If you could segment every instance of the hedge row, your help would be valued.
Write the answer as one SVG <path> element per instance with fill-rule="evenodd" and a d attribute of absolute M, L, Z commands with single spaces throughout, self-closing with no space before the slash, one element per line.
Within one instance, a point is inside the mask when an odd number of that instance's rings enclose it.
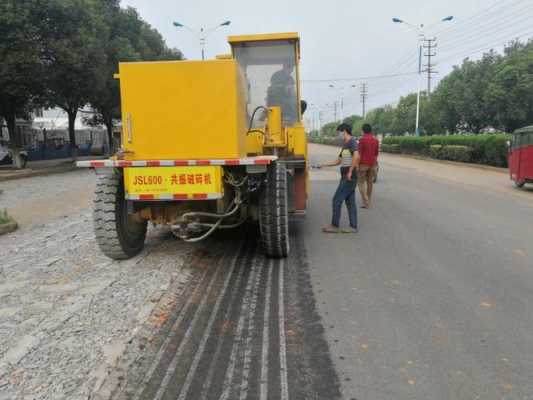
<path fill-rule="evenodd" d="M 467 146 L 451 145 L 446 146 L 438 145 L 430 145 L 430 157 L 438 159 L 455 161 L 464 162 L 471 162 L 472 158 L 472 148 Z"/>
<path fill-rule="evenodd" d="M 330 137 L 326 137 L 322 136 L 323 137 L 315 137 L 309 138 L 309 141 L 312 143 L 330 145 L 339 145 L 339 143 L 340 143 L 338 139 Z"/>
<path fill-rule="evenodd" d="M 485 134 L 481 135 L 475 135 L 425 136 L 421 137 L 407 136 L 388 137 L 383 140 L 382 151 L 395 153 L 412 154 L 442 159 L 469 162 L 503 167 L 507 167 L 507 142 L 511 139 L 510 135 L 504 134 Z"/>
<path fill-rule="evenodd" d="M 391 153 L 400 153 L 400 145 L 398 144 L 390 144 L 382 143 L 380 149 L 382 152 Z"/>

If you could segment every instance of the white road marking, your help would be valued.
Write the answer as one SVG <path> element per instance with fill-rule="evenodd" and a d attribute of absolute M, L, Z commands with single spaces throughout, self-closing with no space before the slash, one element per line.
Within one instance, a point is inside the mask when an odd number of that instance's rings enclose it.
<path fill-rule="evenodd" d="M 180 312 L 168 335 L 163 344 L 160 348 L 148 371 L 134 397 L 134 400 L 138 400 L 141 396 L 146 386 L 149 382 L 153 376 L 163 356 L 166 352 L 169 344 L 173 337 L 173 333 L 175 333 L 179 327 L 185 316 L 188 310 L 193 298 L 195 298 L 208 272 L 208 269 L 206 269 L 203 274 L 201 279 L 199 283 L 192 293 L 188 298 L 185 304 L 180 311 Z"/>
<path fill-rule="evenodd" d="M 160 400 L 164 394 L 175 371 L 182 353 L 191 336 L 193 330 L 196 324 L 197 320 L 206 304 L 209 297 L 209 293 L 219 273 L 223 269 L 219 264 L 216 270 L 203 298 L 197 309 L 191 322 L 190 323 L 180 344 L 170 363 L 165 375 L 153 400 Z"/>
<path fill-rule="evenodd" d="M 215 368 L 219 366 L 218 364 L 221 350 L 222 350 L 222 345 L 224 341 L 224 334 L 222 334 L 217 337 L 217 346 L 204 383 L 199 399 L 202 400 L 206 400 L 210 389 L 214 374 Z M 239 271 L 239 276 L 235 285 L 233 289 L 223 321 L 227 321 L 231 314 L 232 306 L 235 301 L 242 278 L 244 274 L 245 266 Z M 250 272 L 247 283 L 247 287 L 249 287 L 253 274 Z M 249 252 L 250 254 L 255 249 L 251 249 Z M 247 292 L 245 288 L 245 298 Z"/>
<path fill-rule="evenodd" d="M 238 256 L 234 258 L 230 269 L 226 276 L 223 286 L 218 295 L 214 306 L 212 310 L 205 330 L 194 357 L 177 400 L 184 400 L 189 390 L 201 358 L 204 352 L 207 341 L 210 337 L 214 322 L 221 304 L 224 297 L 237 264 Z M 232 296 L 238 287 L 242 273 L 243 268 L 241 268 L 236 284 L 232 290 Z M 237 254 L 240 254 L 243 246 L 242 245 Z"/>
<path fill-rule="evenodd" d="M 268 360 L 269 352 L 269 336 L 270 302 L 271 296 L 273 261 L 270 259 L 269 265 L 266 289 L 265 304 L 263 319 L 263 332 L 262 355 L 261 367 L 260 382 L 260 400 L 268 400 L 268 378 L 269 364 Z"/>
<path fill-rule="evenodd" d="M 245 342 L 243 360 L 243 369 L 241 381 L 239 399 L 244 400 L 247 398 L 249 385 L 249 379 L 252 354 L 251 342 L 253 337 L 255 325 L 255 312 L 257 304 L 257 300 L 261 275 L 261 272 L 265 265 L 265 261 L 263 259 L 261 269 L 256 276 L 253 292 L 253 296 L 248 315 L 248 323 L 247 334 Z"/>
<path fill-rule="evenodd" d="M 239 350 L 239 344 L 241 343 L 245 317 L 251 308 L 257 293 L 258 278 L 260 275 L 258 272 L 258 267 L 255 258 L 252 263 L 252 268 L 247 285 L 242 307 L 238 322 L 228 365 L 222 389 L 222 393 L 219 400 L 227 400 L 231 393 L 237 354 Z M 255 288 L 251 287 L 255 281 Z"/>
<path fill-rule="evenodd" d="M 286 264 L 285 259 L 282 259 L 279 264 L 279 282 L 278 289 L 279 293 L 278 297 L 279 323 L 279 339 L 280 355 L 279 353 L 280 361 L 280 376 L 281 396 L 281 400 L 288 400 L 289 398 L 288 390 L 287 361 L 286 345 L 285 322 L 284 297 L 284 272 Z"/>

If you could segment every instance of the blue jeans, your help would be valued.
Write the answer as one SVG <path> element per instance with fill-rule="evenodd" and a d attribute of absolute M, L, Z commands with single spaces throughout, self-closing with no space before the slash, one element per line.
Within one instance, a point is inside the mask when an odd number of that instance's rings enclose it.
<path fill-rule="evenodd" d="M 342 204 L 345 202 L 347 207 L 350 224 L 351 228 L 357 229 L 358 224 L 357 217 L 357 210 L 355 190 L 357 181 L 355 175 L 351 181 L 342 178 L 333 198 L 333 208 L 332 225 L 335 227 L 339 227 L 340 221 Z"/>

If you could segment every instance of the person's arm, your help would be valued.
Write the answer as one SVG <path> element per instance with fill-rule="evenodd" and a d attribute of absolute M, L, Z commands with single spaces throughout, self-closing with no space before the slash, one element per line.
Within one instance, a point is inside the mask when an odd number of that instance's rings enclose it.
<path fill-rule="evenodd" d="M 337 166 L 341 164 L 341 159 L 340 157 L 335 161 L 333 161 L 328 163 L 320 164 L 320 167 L 333 167 Z"/>
<path fill-rule="evenodd" d="M 352 180 L 352 178 L 353 172 L 358 170 L 360 161 L 360 156 L 358 151 L 357 150 L 353 153 L 352 158 L 352 162 L 349 170 L 347 174 L 347 180 Z"/>

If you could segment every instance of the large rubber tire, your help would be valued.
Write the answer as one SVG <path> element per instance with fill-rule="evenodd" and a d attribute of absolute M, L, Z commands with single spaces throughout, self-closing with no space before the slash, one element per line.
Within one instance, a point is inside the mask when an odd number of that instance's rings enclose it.
<path fill-rule="evenodd" d="M 131 258 L 143 250 L 146 235 L 147 225 L 147 221 L 138 219 L 133 215 L 128 214 L 127 205 L 124 194 L 123 176 L 117 173 L 98 175 L 94 203 L 94 229 L 97 243 L 104 254 L 110 258 L 118 260 Z"/>
<path fill-rule="evenodd" d="M 283 258 L 287 257 L 290 249 L 289 240 L 288 198 L 287 193 L 287 173 L 285 165 L 281 163 L 275 162 L 268 167 L 263 191 L 260 196 L 259 207 L 259 222 L 262 247 L 267 257 L 272 258 Z"/>

